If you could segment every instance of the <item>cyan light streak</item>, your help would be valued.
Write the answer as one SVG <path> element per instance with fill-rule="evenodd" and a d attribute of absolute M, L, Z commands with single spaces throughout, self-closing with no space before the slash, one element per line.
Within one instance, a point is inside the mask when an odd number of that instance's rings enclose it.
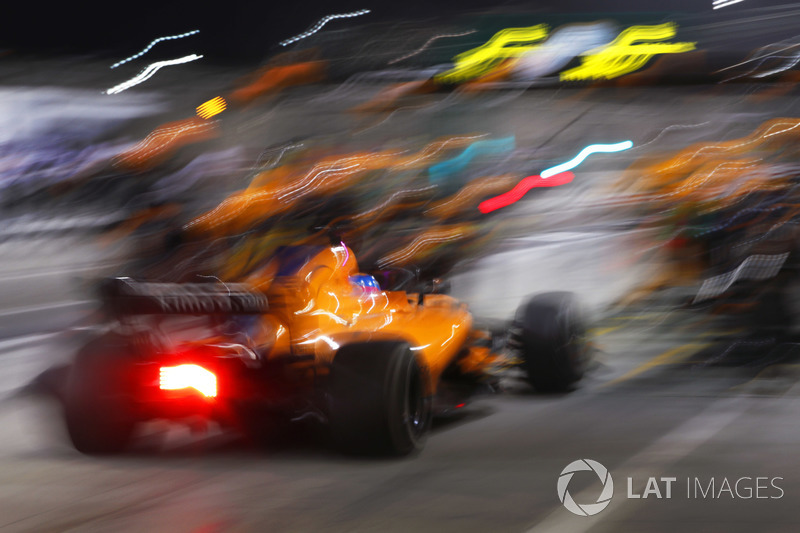
<path fill-rule="evenodd" d="M 591 153 L 610 153 L 622 151 L 629 149 L 633 146 L 633 141 L 627 140 L 622 142 L 613 144 L 596 144 L 590 145 L 585 148 L 574 158 L 564 163 L 547 169 L 540 173 L 541 177 L 546 179 L 557 174 L 563 173 L 576 167 L 588 157 Z"/>
<path fill-rule="evenodd" d="M 133 60 L 140 57 L 146 53 L 154 46 L 158 43 L 164 41 L 177 39 L 193 35 L 194 34 L 199 33 L 199 30 L 195 30 L 181 34 L 170 36 L 161 37 L 154 40 L 144 49 L 140 52 L 130 57 L 120 61 L 111 66 L 110 68 L 113 69 L 123 64 Z"/>
<path fill-rule="evenodd" d="M 515 146 L 515 135 L 503 138 L 477 141 L 473 143 L 457 156 L 451 159 L 436 164 L 430 167 L 428 171 L 430 182 L 436 182 L 454 173 L 462 171 L 474 158 L 482 155 L 497 154 L 512 151 Z"/>

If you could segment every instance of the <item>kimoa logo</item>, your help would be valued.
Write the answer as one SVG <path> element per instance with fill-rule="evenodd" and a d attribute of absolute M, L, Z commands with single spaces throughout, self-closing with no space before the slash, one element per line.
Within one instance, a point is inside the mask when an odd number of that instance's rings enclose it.
<path fill-rule="evenodd" d="M 585 516 L 591 516 L 597 514 L 607 507 L 610 502 L 613 495 L 613 481 L 611 475 L 603 465 L 596 461 L 589 459 L 579 459 L 571 463 L 564 468 L 561 473 L 558 480 L 557 487 L 559 499 L 568 510 L 576 515 Z M 598 477 L 603 485 L 603 488 L 595 503 L 591 504 L 579 504 L 575 502 L 568 490 L 568 486 L 574 474 L 579 471 L 593 471 Z"/>

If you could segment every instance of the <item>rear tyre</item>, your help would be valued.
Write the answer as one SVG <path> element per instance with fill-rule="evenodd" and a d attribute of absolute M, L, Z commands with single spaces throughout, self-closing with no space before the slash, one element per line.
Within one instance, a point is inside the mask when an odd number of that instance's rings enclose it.
<path fill-rule="evenodd" d="M 64 399 L 64 406 L 67 431 L 75 449 L 86 454 L 109 454 L 121 452 L 128 446 L 137 423 L 133 407 L 131 365 L 133 356 L 130 344 L 121 336 L 107 336 L 88 343 L 78 354 L 69 372 Z"/>
<path fill-rule="evenodd" d="M 522 355 L 527 380 L 538 390 L 544 392 L 563 392 L 571 389 L 574 384 L 582 378 L 589 361 L 589 351 L 586 336 L 586 328 L 577 300 L 573 294 L 568 292 L 551 292 L 534 296 L 518 308 L 511 334 L 512 342 L 516 344 Z"/>
<path fill-rule="evenodd" d="M 339 349 L 334 359 L 329 379 L 328 396 L 328 406 L 331 429 L 335 442 L 344 452 L 371 455 L 402 456 L 417 452 L 423 447 L 430 428 L 432 408 L 432 401 L 428 394 L 427 377 L 408 344 L 396 342 L 376 342 L 347 345 Z"/>

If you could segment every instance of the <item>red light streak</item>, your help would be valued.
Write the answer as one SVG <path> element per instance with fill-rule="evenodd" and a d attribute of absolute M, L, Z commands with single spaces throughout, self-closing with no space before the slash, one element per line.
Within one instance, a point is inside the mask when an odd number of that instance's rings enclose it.
<path fill-rule="evenodd" d="M 538 175 L 529 176 L 520 181 L 514 188 L 507 192 L 484 201 L 480 203 L 478 207 L 481 212 L 486 214 L 498 209 L 505 207 L 521 199 L 529 190 L 539 187 L 553 187 L 563 185 L 571 182 L 574 178 L 574 174 L 568 171 L 562 173 L 556 174 L 548 178 L 543 178 Z"/>

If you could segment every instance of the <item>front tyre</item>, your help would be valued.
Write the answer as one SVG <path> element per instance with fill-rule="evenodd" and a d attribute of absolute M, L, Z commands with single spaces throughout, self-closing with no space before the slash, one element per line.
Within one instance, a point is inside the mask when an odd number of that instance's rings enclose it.
<path fill-rule="evenodd" d="M 575 295 L 568 292 L 553 292 L 536 295 L 520 306 L 517 312 L 511 334 L 511 339 L 520 350 L 527 379 L 537 390 L 544 392 L 561 392 L 570 390 L 574 384 L 582 378 L 589 361 L 589 351 L 585 324 Z"/>
<path fill-rule="evenodd" d="M 334 359 L 329 378 L 328 395 L 329 399 L 328 406 L 331 429 L 335 442 L 346 452 L 373 455 L 403 456 L 422 450 L 430 427 L 433 402 L 427 392 L 426 374 L 408 344 L 400 342 L 372 342 L 347 345 L 339 349 Z"/>

